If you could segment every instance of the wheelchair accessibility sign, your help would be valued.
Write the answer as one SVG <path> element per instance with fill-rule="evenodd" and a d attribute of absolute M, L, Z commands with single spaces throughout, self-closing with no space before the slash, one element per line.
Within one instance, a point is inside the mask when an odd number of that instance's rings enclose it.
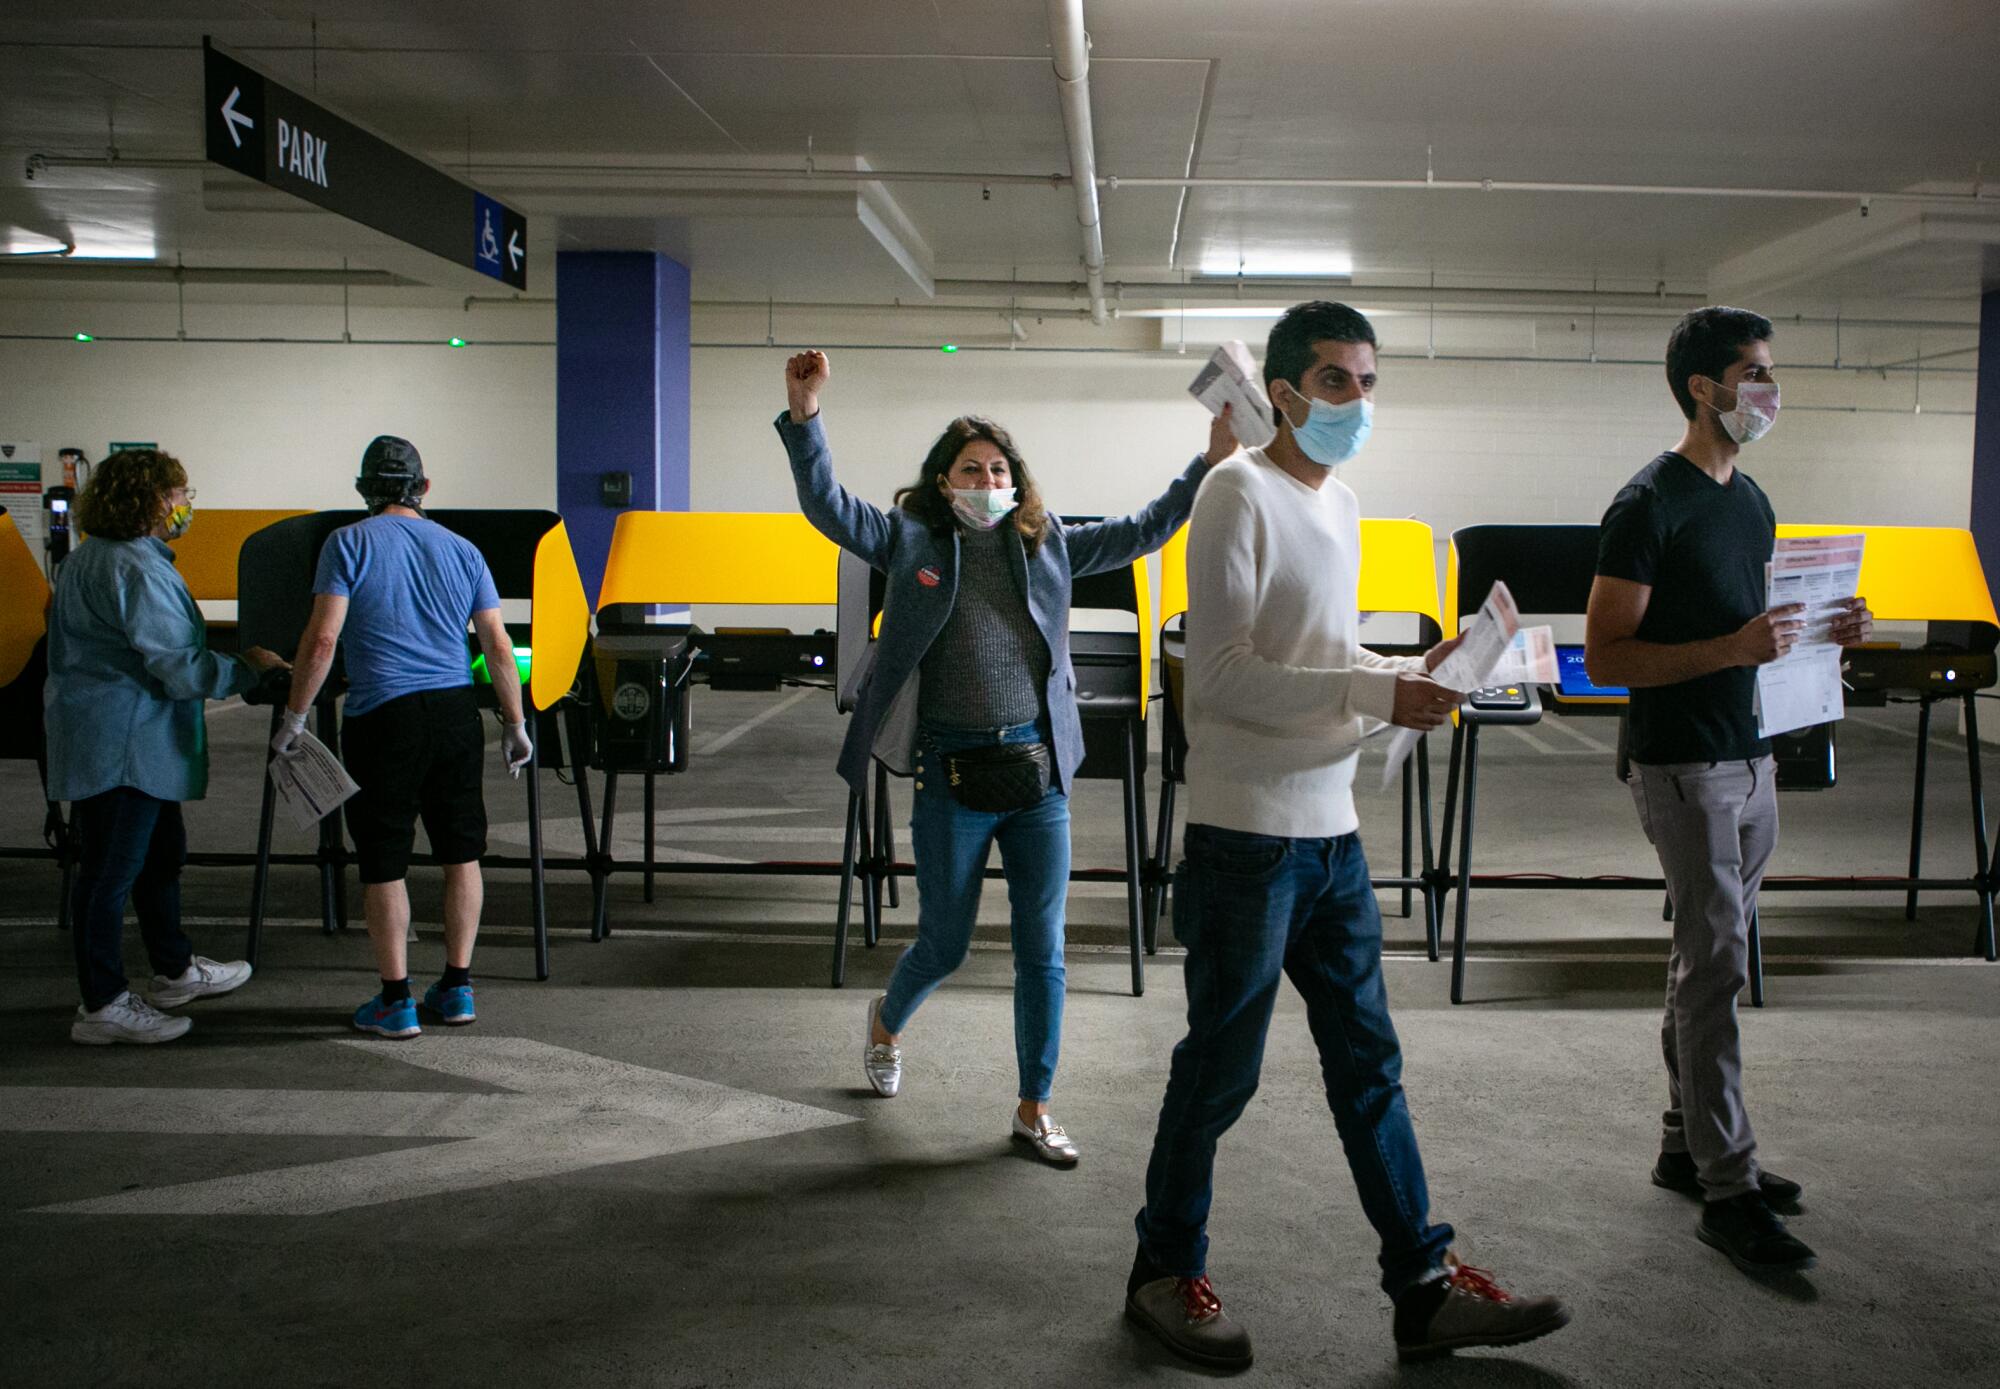
<path fill-rule="evenodd" d="M 474 241 L 472 263 L 476 269 L 517 289 L 525 289 L 528 253 L 526 218 L 484 194 L 474 192 Z"/>

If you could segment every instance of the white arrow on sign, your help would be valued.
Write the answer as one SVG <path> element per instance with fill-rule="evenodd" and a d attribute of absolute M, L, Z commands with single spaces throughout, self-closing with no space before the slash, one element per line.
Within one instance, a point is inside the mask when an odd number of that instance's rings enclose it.
<path fill-rule="evenodd" d="M 235 104 L 241 96 L 240 87 L 233 87 L 230 93 L 221 106 L 220 111 L 234 147 L 241 148 L 242 140 L 238 127 L 249 129 L 254 127 L 255 122 L 253 118 L 235 109 Z"/>
<path fill-rule="evenodd" d="M 0 1132 L 404 1137 L 443 1140 L 425 1146 L 42 1206 L 43 1214 L 312 1215 L 535 1178 L 859 1121 L 839 1113 L 517 1037 L 425 1037 L 388 1046 L 352 1038 L 334 1044 L 504 1089 L 509 1093 L 246 1090 L 98 1087 L 13 1087 L 0 1090 Z"/>
<path fill-rule="evenodd" d="M 519 234 L 518 230 L 511 231 L 507 245 L 513 270 L 519 270 L 524 254 L 518 240 Z"/>

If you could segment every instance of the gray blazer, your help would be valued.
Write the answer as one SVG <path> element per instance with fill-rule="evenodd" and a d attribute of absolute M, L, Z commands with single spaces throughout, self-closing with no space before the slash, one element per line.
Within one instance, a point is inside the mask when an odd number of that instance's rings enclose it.
<path fill-rule="evenodd" d="M 856 790 L 866 789 L 872 757 L 902 773 L 911 769 L 917 728 L 918 673 L 924 656 L 945 625 L 955 602 L 960 557 L 957 531 L 940 537 L 927 523 L 898 508 L 887 512 L 851 494 L 837 482 L 819 416 L 797 425 L 782 411 L 775 424 L 788 452 L 803 513 L 817 530 L 888 576 L 882 623 L 874 664 L 860 690 L 838 765 L 839 774 Z M 1046 539 L 1031 557 L 1016 536 L 1009 548 L 1015 576 L 1026 596 L 1029 612 L 1051 653 L 1050 676 L 1044 696 L 1051 724 L 1057 788 L 1068 790 L 1085 750 L 1068 643 L 1072 577 L 1119 569 L 1160 548 L 1186 522 L 1208 465 L 1198 456 L 1162 495 L 1134 516 L 1076 525 L 1052 524 Z"/>

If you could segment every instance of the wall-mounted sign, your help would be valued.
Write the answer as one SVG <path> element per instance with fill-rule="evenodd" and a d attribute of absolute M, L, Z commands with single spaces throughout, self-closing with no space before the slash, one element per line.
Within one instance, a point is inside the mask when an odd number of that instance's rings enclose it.
<path fill-rule="evenodd" d="M 206 158 L 410 244 L 524 290 L 527 286 L 528 230 L 525 216 L 213 47 L 204 39 Z"/>
<path fill-rule="evenodd" d="M 0 441 L 0 508 L 12 519 L 17 530 L 38 558 L 42 547 L 42 498 L 41 445 L 35 442 Z"/>

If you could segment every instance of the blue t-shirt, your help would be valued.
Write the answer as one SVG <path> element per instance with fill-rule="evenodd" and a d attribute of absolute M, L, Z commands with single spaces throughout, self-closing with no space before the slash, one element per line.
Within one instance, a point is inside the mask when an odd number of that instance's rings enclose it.
<path fill-rule="evenodd" d="M 349 598 L 349 612 L 343 629 L 349 717 L 361 715 L 391 700 L 416 692 L 468 686 L 471 682 L 466 633 L 472 614 L 501 607 L 499 598 L 484 556 L 470 542 L 430 520 L 384 513 L 334 531 L 321 552 L 313 592 Z"/>

